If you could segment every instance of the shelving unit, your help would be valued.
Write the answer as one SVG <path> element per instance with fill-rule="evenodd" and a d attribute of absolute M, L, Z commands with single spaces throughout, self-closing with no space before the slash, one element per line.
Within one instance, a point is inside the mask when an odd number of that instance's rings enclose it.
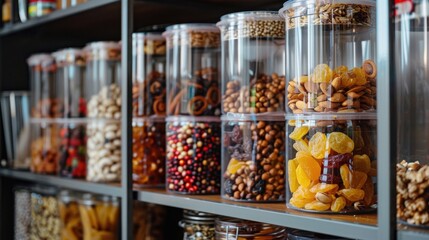
<path fill-rule="evenodd" d="M 400 225 L 396 228 L 395 220 L 394 181 L 394 164 L 391 149 L 392 143 L 385 140 L 390 138 L 390 113 L 389 102 L 390 96 L 388 91 L 378 92 L 379 135 L 378 209 L 378 213 L 359 215 L 339 215 L 309 214 L 287 209 L 284 203 L 268 204 L 256 204 L 226 201 L 219 196 L 195 196 L 171 194 L 162 189 L 131 189 L 131 142 L 126 140 L 131 132 L 131 73 L 130 68 L 131 54 L 131 33 L 135 30 L 147 25 L 189 22 L 216 22 L 224 13 L 256 9 L 269 9 L 278 10 L 285 1 L 273 0 L 222 0 L 218 1 L 210 0 L 151 0 L 147 1 L 137 0 L 90 0 L 86 3 L 72 8 L 55 12 L 47 16 L 30 20 L 24 23 L 15 23 L 0 30 L 0 91 L 29 89 L 27 68 L 25 60 L 31 53 L 52 51 L 66 47 L 82 47 L 86 42 L 98 40 L 123 40 L 123 79 L 128 79 L 122 83 L 123 93 L 122 125 L 124 130 L 122 152 L 123 171 L 122 184 L 111 184 L 91 183 L 81 180 L 67 179 L 54 176 L 47 176 L 14 170 L 0 169 L 0 239 L 12 239 L 13 227 L 12 215 L 13 211 L 12 186 L 17 183 L 25 182 L 45 184 L 82 191 L 118 196 L 122 198 L 122 239 L 128 239 L 132 233 L 131 214 L 131 204 L 134 199 L 141 201 L 180 208 L 190 209 L 239 218 L 265 222 L 295 228 L 345 237 L 364 239 L 429 239 L 429 231 L 411 228 Z M 390 80 L 390 60 L 389 51 L 392 47 L 385 38 L 391 34 L 391 25 L 388 20 L 391 3 L 387 0 L 377 0 L 379 39 L 379 78 L 389 81 L 379 81 L 378 89 L 389 89 Z"/>

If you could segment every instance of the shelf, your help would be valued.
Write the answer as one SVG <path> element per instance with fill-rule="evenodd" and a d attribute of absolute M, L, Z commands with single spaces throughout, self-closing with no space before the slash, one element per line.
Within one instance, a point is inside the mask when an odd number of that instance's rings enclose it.
<path fill-rule="evenodd" d="M 377 214 L 353 215 L 339 215 L 311 214 L 299 212 L 294 210 L 288 209 L 284 203 L 273 203 L 261 204 L 236 202 L 224 200 L 219 196 L 201 196 L 181 195 L 168 193 L 163 189 L 154 189 L 141 189 L 137 190 L 137 199 L 141 201 L 169 206 L 173 207 L 196 210 L 226 216 L 274 224 L 288 227 L 334 235 L 345 237 L 350 237 L 362 239 L 377 239 Z"/>
<path fill-rule="evenodd" d="M 76 190 L 80 191 L 113 196 L 120 197 L 122 193 L 121 189 L 120 184 L 113 184 L 93 183 L 82 180 L 76 179 L 62 178 L 57 176 L 43 175 L 33 173 L 24 171 L 20 171 L 7 169 L 0 169 L 0 176 L 10 178 L 44 184 Z"/>
<path fill-rule="evenodd" d="M 398 239 L 402 239 L 407 240 L 411 239 L 416 240 L 429 240 L 429 229 L 425 229 L 409 227 L 402 225 L 398 225 Z"/>

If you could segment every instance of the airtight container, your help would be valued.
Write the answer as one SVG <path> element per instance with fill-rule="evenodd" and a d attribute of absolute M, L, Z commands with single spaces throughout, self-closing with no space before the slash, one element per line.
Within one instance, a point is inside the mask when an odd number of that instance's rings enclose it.
<path fill-rule="evenodd" d="M 82 239 L 83 235 L 82 225 L 81 218 L 79 211 L 78 198 L 78 194 L 74 192 L 64 190 L 59 193 L 58 198 L 59 213 L 61 224 L 61 240 L 78 239 Z"/>
<path fill-rule="evenodd" d="M 263 239 L 276 240 L 282 240 L 286 239 L 287 234 L 285 228 L 269 224 L 237 219 L 223 217 L 216 219 L 216 240 L 242 239 L 243 240 Z"/>
<path fill-rule="evenodd" d="M 258 116 L 239 116 L 223 115 L 222 121 L 222 197 L 226 199 L 237 201 L 264 202 L 285 201 L 285 173 L 284 169 L 285 157 L 285 122 L 284 115 Z"/>
<path fill-rule="evenodd" d="M 167 210 L 164 206 L 146 203 L 138 201 L 134 201 L 133 210 L 134 235 L 134 239 L 137 240 L 145 239 L 150 240 L 160 240 L 164 239 L 164 230 L 166 226 Z"/>
<path fill-rule="evenodd" d="M 183 210 L 183 219 L 179 222 L 179 226 L 183 228 L 183 239 L 186 240 L 200 239 L 203 240 L 215 240 L 215 221 L 216 215 L 211 214 L 203 212 L 194 211 L 188 210 Z"/>
<path fill-rule="evenodd" d="M 361 0 L 355 1 L 345 0 L 335 1 L 293 0 L 285 3 L 283 8 L 279 12 L 286 20 L 286 64 L 287 96 L 286 101 L 288 113 L 303 113 L 320 114 L 328 112 L 348 113 L 353 112 L 371 112 L 376 110 L 376 84 L 377 76 L 376 55 L 375 0 Z"/>
<path fill-rule="evenodd" d="M 86 121 L 83 119 L 65 120 L 59 119 L 58 141 L 59 155 L 59 175 L 64 177 L 79 178 L 85 178 L 87 173 L 87 140 L 88 138 L 86 133 L 87 129 Z"/>
<path fill-rule="evenodd" d="M 167 45 L 167 115 L 216 116 L 221 115 L 220 106 L 221 99 L 220 94 L 220 36 L 219 29 L 213 24 L 180 24 L 167 27 L 163 35 L 166 39 Z"/>
<path fill-rule="evenodd" d="M 287 203 L 288 207 L 303 211 L 319 213 L 338 213 L 343 214 L 376 211 L 376 195 L 377 155 L 376 114 L 368 114 L 364 116 L 351 115 L 343 117 L 323 117 L 318 118 L 310 116 L 301 118 L 291 116 L 287 118 L 288 122 L 286 135 L 287 183 Z"/>
<path fill-rule="evenodd" d="M 277 12 L 263 11 L 256 11 L 252 12 L 241 12 L 228 14 L 221 17 L 221 21 L 216 24 L 221 29 L 222 63 L 222 109 L 223 113 L 252 113 L 261 114 L 269 112 L 284 112 L 285 94 L 285 26 L 284 19 Z"/>
<path fill-rule="evenodd" d="M 31 151 L 31 157 L 30 170 L 35 173 L 44 174 L 54 175 L 58 174 L 59 166 L 59 154 L 60 156 L 59 147 L 60 142 L 59 135 L 59 125 L 53 121 L 51 121 L 40 119 L 33 119 L 30 125 L 31 133 L 31 146 L 30 144 Z"/>

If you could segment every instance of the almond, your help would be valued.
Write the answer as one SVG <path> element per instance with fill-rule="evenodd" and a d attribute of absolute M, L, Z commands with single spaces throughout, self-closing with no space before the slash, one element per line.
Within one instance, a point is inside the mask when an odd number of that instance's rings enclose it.
<path fill-rule="evenodd" d="M 327 96 L 325 94 L 321 94 L 323 95 L 319 95 L 317 98 L 318 103 L 319 102 L 326 101 L 327 100 Z"/>
<path fill-rule="evenodd" d="M 301 110 L 305 109 L 306 107 L 306 105 L 304 101 L 297 101 L 296 103 L 296 107 Z"/>
<path fill-rule="evenodd" d="M 317 93 L 319 89 L 319 85 L 315 83 L 308 81 L 304 83 L 304 86 L 307 92 L 313 93 Z"/>
<path fill-rule="evenodd" d="M 353 88 L 352 88 L 345 93 L 354 92 L 359 92 L 366 89 L 366 87 L 364 86 L 357 86 Z"/>
<path fill-rule="evenodd" d="M 320 83 L 320 88 L 323 93 L 328 96 L 331 96 L 333 92 L 332 87 L 329 83 Z"/>
<path fill-rule="evenodd" d="M 331 84 L 332 84 L 332 85 L 335 89 L 336 90 L 340 90 L 342 87 L 341 82 L 341 78 L 339 77 L 335 77 L 337 78 L 334 78 Z"/>
<path fill-rule="evenodd" d="M 347 98 L 343 95 L 344 94 L 339 93 L 334 93 L 331 98 L 328 98 L 331 102 L 340 103 L 344 102 Z"/>
<path fill-rule="evenodd" d="M 363 94 L 358 93 L 354 92 L 349 92 L 348 91 L 347 96 L 353 99 L 356 99 L 362 96 Z"/>

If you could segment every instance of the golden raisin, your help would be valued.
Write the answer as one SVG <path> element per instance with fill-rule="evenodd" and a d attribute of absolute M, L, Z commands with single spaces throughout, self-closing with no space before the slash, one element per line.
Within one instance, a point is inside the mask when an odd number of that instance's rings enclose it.
<path fill-rule="evenodd" d="M 348 67 L 343 65 L 340 65 L 342 66 L 337 66 L 339 67 L 335 68 L 334 73 L 336 76 L 341 76 L 343 74 L 348 72 Z"/>
<path fill-rule="evenodd" d="M 366 83 L 367 82 L 365 73 L 363 69 L 361 68 L 354 68 L 350 71 L 352 71 L 352 74 L 355 79 L 355 84 L 360 86 L 361 85 L 365 85 Z"/>
<path fill-rule="evenodd" d="M 302 126 L 300 127 L 295 127 L 293 131 L 289 136 L 289 138 L 293 139 L 293 140 L 297 141 L 301 139 L 308 133 L 309 129 L 309 127 L 307 126 Z"/>
<path fill-rule="evenodd" d="M 298 140 L 293 144 L 293 148 L 297 151 L 299 152 L 300 151 L 306 152 L 310 153 L 310 150 L 308 144 L 304 140 L 300 139 Z"/>
<path fill-rule="evenodd" d="M 341 132 L 333 132 L 329 134 L 328 138 L 328 142 L 329 148 L 330 148 L 336 152 L 341 154 L 350 153 L 354 150 L 354 143 L 352 139 L 345 134 Z"/>
<path fill-rule="evenodd" d="M 369 157 L 365 154 L 361 155 L 354 155 L 353 158 L 353 169 L 356 170 L 361 171 L 368 174 L 371 169 L 371 163 Z"/>
<path fill-rule="evenodd" d="M 290 204 L 295 207 L 300 208 L 304 208 L 304 206 L 308 203 L 314 201 L 312 200 L 304 199 L 302 198 L 292 197 L 289 201 Z"/>
<path fill-rule="evenodd" d="M 373 204 L 374 192 L 374 185 L 372 181 L 371 177 L 368 177 L 362 189 L 365 193 L 365 198 L 364 196 L 363 203 L 366 205 L 364 206 L 369 206 Z"/>
<path fill-rule="evenodd" d="M 340 196 L 341 197 L 336 198 L 334 202 L 332 203 L 331 207 L 331 211 L 336 212 L 340 212 L 346 205 L 346 199 L 344 197 Z"/>
<path fill-rule="evenodd" d="M 359 189 L 343 189 L 338 192 L 338 193 L 343 196 L 348 200 L 352 202 L 356 202 L 361 200 L 364 198 L 365 194 L 365 193 L 363 190 Z"/>
<path fill-rule="evenodd" d="M 311 180 L 306 174 L 302 167 L 299 164 L 297 168 L 296 167 L 296 172 L 298 183 L 305 188 L 309 188 L 311 184 Z"/>
<path fill-rule="evenodd" d="M 327 141 L 326 135 L 320 132 L 318 132 L 312 136 L 309 142 L 309 146 L 312 156 L 318 159 L 322 159 L 325 157 L 326 147 L 326 139 Z"/>
<path fill-rule="evenodd" d="M 297 181 L 296 169 L 298 165 L 297 161 L 294 159 L 292 159 L 288 161 L 288 178 L 289 186 L 290 190 L 292 193 L 296 191 L 299 186 L 298 179 Z"/>
<path fill-rule="evenodd" d="M 321 83 L 325 82 L 326 83 L 331 81 L 333 77 L 333 72 L 330 67 L 326 64 L 320 64 L 316 66 L 313 72 L 313 82 L 317 83 Z"/>
<path fill-rule="evenodd" d="M 312 201 L 315 199 L 315 193 L 312 192 L 308 189 L 301 186 L 299 186 L 297 190 L 293 193 L 293 197 L 297 198 L 301 198 L 306 199 Z"/>
<path fill-rule="evenodd" d="M 336 184 L 319 183 L 315 185 L 309 190 L 314 193 L 320 192 L 322 193 L 331 192 L 336 192 L 338 189 L 338 185 Z"/>
<path fill-rule="evenodd" d="M 348 164 L 343 164 L 340 168 L 340 173 L 343 184 L 345 188 L 350 188 L 351 184 L 351 173 L 349 169 Z"/>
<path fill-rule="evenodd" d="M 363 172 L 359 171 L 353 171 L 351 182 L 351 188 L 360 189 L 362 188 L 365 183 L 367 179 L 367 174 Z"/>
<path fill-rule="evenodd" d="M 230 174 L 235 174 L 245 163 L 236 159 L 232 158 L 229 163 L 227 168 L 227 172 Z"/>
<path fill-rule="evenodd" d="M 317 161 L 311 156 L 300 156 L 295 159 L 298 161 L 299 165 L 303 170 L 308 178 L 311 180 L 318 180 L 320 176 L 321 172 L 321 167 Z"/>
<path fill-rule="evenodd" d="M 315 201 L 305 204 L 305 209 L 310 210 L 325 211 L 329 209 L 331 205 L 330 204 L 326 204 L 318 201 Z"/>

